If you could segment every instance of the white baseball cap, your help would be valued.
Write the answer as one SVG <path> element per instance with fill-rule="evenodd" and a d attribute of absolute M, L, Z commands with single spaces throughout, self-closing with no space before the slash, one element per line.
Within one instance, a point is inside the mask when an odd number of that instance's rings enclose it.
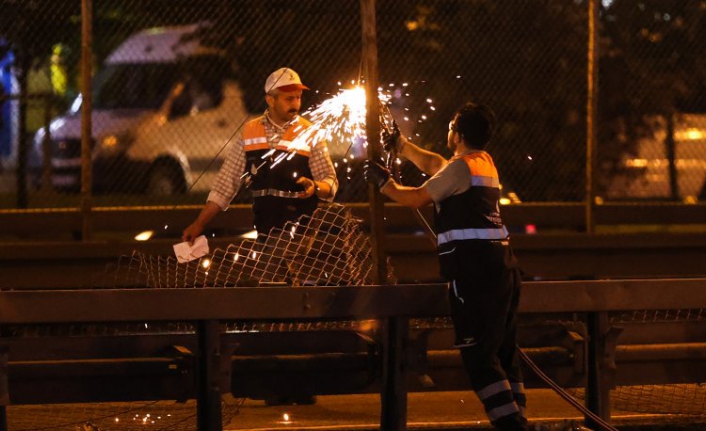
<path fill-rule="evenodd" d="M 265 92 L 268 93 L 275 89 L 279 89 L 286 92 L 298 90 L 308 90 L 309 88 L 302 84 L 299 75 L 293 70 L 287 67 L 283 67 L 270 74 L 266 81 L 265 88 Z"/>

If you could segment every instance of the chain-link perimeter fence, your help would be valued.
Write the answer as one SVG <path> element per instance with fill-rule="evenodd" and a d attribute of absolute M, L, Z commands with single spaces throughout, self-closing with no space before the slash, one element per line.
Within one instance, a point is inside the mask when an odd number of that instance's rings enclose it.
<path fill-rule="evenodd" d="M 223 147 L 233 145 L 243 121 L 264 111 L 264 82 L 269 73 L 283 65 L 297 70 L 312 91 L 305 92 L 303 110 L 315 106 L 362 79 L 360 5 L 358 0 L 237 1 L 215 0 L 195 3 L 183 1 L 93 0 L 92 154 L 93 190 L 95 206 L 201 204 L 224 156 Z M 376 3 L 380 85 L 403 132 L 425 147 L 445 154 L 446 125 L 455 109 L 468 99 L 489 103 L 498 114 L 499 130 L 489 150 L 497 160 L 506 194 L 514 193 L 521 201 L 581 201 L 585 198 L 588 8 L 587 1 L 381 0 Z M 595 161 L 599 199 L 659 198 L 692 201 L 703 197 L 706 174 L 706 99 L 703 52 L 706 10 L 703 0 L 663 1 L 603 0 L 600 5 L 598 135 Z M 79 206 L 81 161 L 80 66 L 81 6 L 78 0 L 4 2 L 0 28 L 2 88 L 2 124 L 0 136 L 0 205 L 4 208 Z M 362 201 L 367 197 L 358 164 L 365 152 L 361 142 L 330 142 L 341 183 L 339 202 Z M 425 177 L 404 162 L 401 177 L 409 184 L 419 184 Z M 248 202 L 248 193 L 244 190 L 235 201 Z"/>
<path fill-rule="evenodd" d="M 227 145 L 233 145 L 243 121 L 264 111 L 264 83 L 268 74 L 282 65 L 298 71 L 311 90 L 305 93 L 304 108 L 318 105 L 366 77 L 361 75 L 360 6 L 357 0 L 243 0 L 181 1 L 93 0 L 93 48 L 94 58 L 92 155 L 94 206 L 202 204 Z M 489 150 L 498 162 L 505 193 L 514 193 L 521 201 L 581 201 L 584 197 L 586 170 L 586 83 L 588 23 L 587 1 L 379 0 L 377 10 L 380 85 L 403 132 L 427 148 L 445 153 L 446 125 L 454 110 L 468 98 L 487 103 L 498 113 L 499 129 Z M 612 0 L 601 4 L 599 114 L 596 167 L 598 194 L 606 199 L 703 199 L 706 170 L 706 102 L 704 53 L 706 5 L 703 0 L 665 1 Z M 80 78 L 81 5 L 78 0 L 4 2 L 0 20 L 1 126 L 0 131 L 0 208 L 78 207 L 81 165 L 81 121 Z M 365 187 L 358 164 L 365 152 L 361 142 L 339 140 L 329 144 L 341 185 L 338 202 L 365 201 Z M 419 184 L 425 177 L 403 162 L 402 181 L 409 185 Z M 245 189 L 235 201 L 250 200 Z"/>

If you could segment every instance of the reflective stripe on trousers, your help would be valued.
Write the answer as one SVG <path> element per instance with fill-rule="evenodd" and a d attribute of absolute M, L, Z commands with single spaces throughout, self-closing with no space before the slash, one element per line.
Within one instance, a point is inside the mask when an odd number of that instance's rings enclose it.
<path fill-rule="evenodd" d="M 484 405 L 486 410 L 487 415 L 490 421 L 494 422 L 501 418 L 506 416 L 520 413 L 520 408 L 514 400 L 510 382 L 507 380 L 501 380 L 476 391 L 477 395 Z"/>

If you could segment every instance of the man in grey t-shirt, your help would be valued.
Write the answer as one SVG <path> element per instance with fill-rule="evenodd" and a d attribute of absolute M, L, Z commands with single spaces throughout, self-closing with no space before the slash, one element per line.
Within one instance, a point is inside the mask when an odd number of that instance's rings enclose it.
<path fill-rule="evenodd" d="M 491 423 L 499 430 L 527 430 L 527 421 L 524 414 L 526 401 L 516 342 L 516 328 L 521 279 L 509 243 L 508 232 L 502 221 L 499 209 L 500 187 L 498 173 L 492 158 L 484 149 L 492 135 L 495 117 L 487 106 L 468 103 L 458 110 L 449 126 L 447 145 L 454 155 L 449 161 L 435 153 L 424 150 L 413 144 L 397 132 L 383 137 L 386 147 L 395 148 L 398 154 L 410 160 L 431 178 L 420 187 L 406 187 L 395 182 L 387 168 L 374 161 L 366 161 L 365 177 L 377 185 L 381 192 L 396 202 L 415 208 L 434 203 L 436 212 L 435 227 L 441 274 L 449 283 L 449 300 L 456 338 L 454 347 L 459 349 L 474 390 L 483 403 Z"/>

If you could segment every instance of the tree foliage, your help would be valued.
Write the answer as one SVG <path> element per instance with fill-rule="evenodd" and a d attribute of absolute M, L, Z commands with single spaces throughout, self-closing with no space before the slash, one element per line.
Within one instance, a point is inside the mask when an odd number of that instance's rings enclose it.
<path fill-rule="evenodd" d="M 663 123 L 651 121 L 656 115 L 666 119 L 683 112 L 706 112 L 706 62 L 702 54 L 706 46 L 706 8 L 702 1 L 687 0 L 669 1 L 650 0 L 637 2 L 628 0 L 615 0 L 601 15 L 603 42 L 601 46 L 600 79 L 600 116 L 599 153 L 601 157 L 601 177 L 606 179 L 621 172 L 622 166 L 619 159 L 625 154 L 636 154 L 639 140 L 655 133 L 654 126 L 661 127 Z"/>

